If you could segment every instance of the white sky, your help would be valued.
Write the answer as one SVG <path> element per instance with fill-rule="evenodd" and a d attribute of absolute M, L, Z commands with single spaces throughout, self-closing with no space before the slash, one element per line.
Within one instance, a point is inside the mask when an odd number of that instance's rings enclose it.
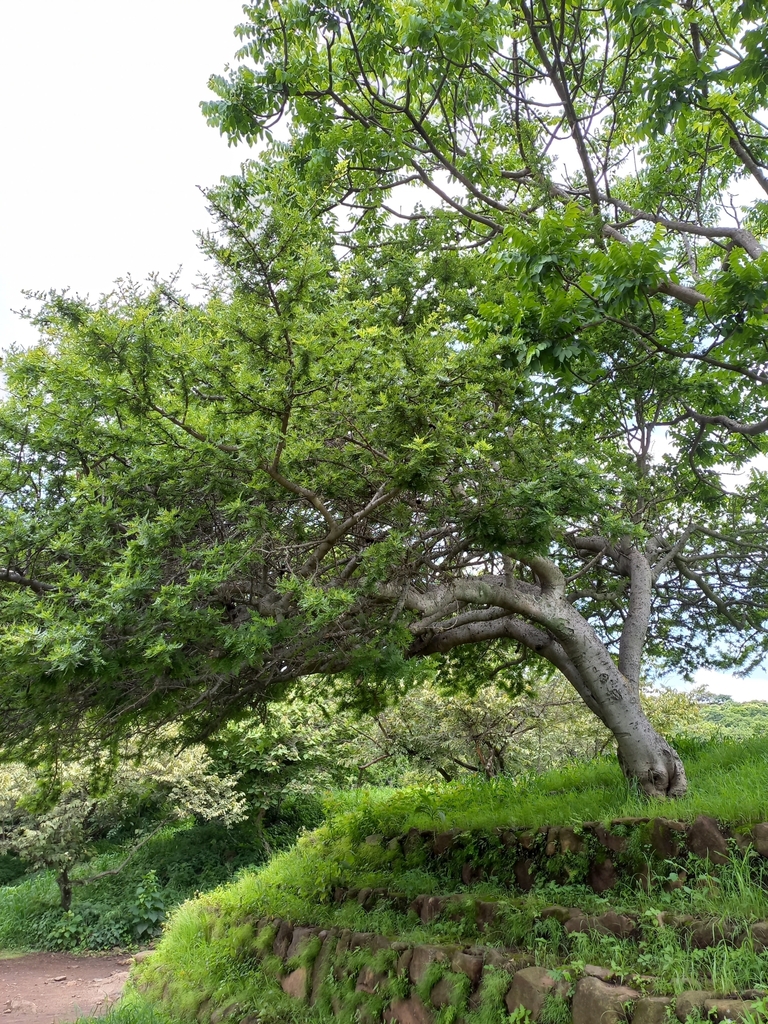
<path fill-rule="evenodd" d="M 204 201 L 197 187 L 214 184 L 221 175 L 235 173 L 251 151 L 230 149 L 216 131 L 206 126 L 197 103 L 207 97 L 207 76 L 221 72 L 239 45 L 232 32 L 241 17 L 241 0 L 134 0 L 128 5 L 99 0 L 36 0 L 3 4 L 0 14 L 0 93 L 6 97 L 0 120 L 5 155 L 0 160 L 0 352 L 15 342 L 32 342 L 32 331 L 10 311 L 23 305 L 22 289 L 70 288 L 93 297 L 109 290 L 114 279 L 129 273 L 140 280 L 155 271 L 168 276 L 181 265 L 187 287 L 205 263 L 197 252 L 193 231 L 208 225 Z M 696 680 L 740 700 L 768 699 L 768 676 L 745 680 L 703 671 Z"/>
<path fill-rule="evenodd" d="M 247 151 L 230 149 L 215 129 L 208 128 L 197 104 L 207 96 L 208 75 L 221 72 L 239 46 L 232 29 L 242 18 L 240 0 L 133 0 L 125 5 L 103 0 L 30 0 L 4 3 L 0 15 L 0 94 L 5 96 L 1 117 L 4 156 L 0 160 L 0 350 L 15 340 L 31 341 L 31 331 L 8 311 L 24 304 L 21 289 L 71 288 L 94 297 L 110 289 L 112 280 L 127 273 L 143 279 L 151 270 L 169 274 L 183 263 L 185 281 L 191 282 L 202 265 L 192 231 L 208 225 L 204 202 L 196 186 L 215 184 L 219 176 L 236 172 Z"/>

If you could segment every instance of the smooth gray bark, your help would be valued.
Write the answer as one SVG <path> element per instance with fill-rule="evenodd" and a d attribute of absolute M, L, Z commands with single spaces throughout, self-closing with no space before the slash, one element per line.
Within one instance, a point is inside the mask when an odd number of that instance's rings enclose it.
<path fill-rule="evenodd" d="M 642 707 L 639 694 L 640 662 L 650 609 L 651 566 L 644 553 L 636 551 L 637 558 L 628 553 L 637 570 L 635 599 L 626 620 L 631 632 L 624 646 L 625 667 L 633 674 L 631 679 L 625 675 L 591 625 L 567 599 L 565 579 L 557 566 L 546 558 L 535 557 L 525 560 L 536 575 L 535 585 L 506 577 L 466 578 L 424 593 L 409 590 L 404 605 L 422 615 L 423 628 L 416 622 L 412 628 L 416 636 L 411 654 L 417 656 L 447 650 L 460 645 L 503 637 L 514 639 L 558 668 L 569 680 L 585 702 L 613 734 L 617 743 L 619 761 L 627 778 L 634 781 L 649 797 L 678 797 L 684 794 L 688 785 L 680 756 L 653 728 Z M 483 615 L 482 620 L 472 621 L 471 606 Z M 497 609 L 497 614 L 489 616 L 489 609 Z"/>

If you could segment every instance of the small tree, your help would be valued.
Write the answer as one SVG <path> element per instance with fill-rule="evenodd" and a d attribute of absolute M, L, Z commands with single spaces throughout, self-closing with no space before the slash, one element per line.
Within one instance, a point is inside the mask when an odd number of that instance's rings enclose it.
<path fill-rule="evenodd" d="M 136 743 L 124 744 L 113 766 L 103 756 L 30 769 L 16 763 L 0 767 L 0 853 L 15 853 L 31 867 L 54 870 L 64 911 L 70 908 L 74 888 L 121 872 L 143 845 L 170 822 L 195 816 L 232 825 L 245 817 L 245 797 L 236 791 L 236 778 L 215 773 L 202 747 L 192 747 L 180 751 L 140 749 Z M 152 822 L 136 840 L 120 865 L 93 875 L 73 877 L 73 869 L 89 857 L 94 842 L 141 813 Z"/>

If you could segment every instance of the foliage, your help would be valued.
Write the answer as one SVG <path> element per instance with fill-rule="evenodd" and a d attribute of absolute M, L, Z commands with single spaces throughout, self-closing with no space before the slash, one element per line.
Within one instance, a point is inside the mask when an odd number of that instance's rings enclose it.
<path fill-rule="evenodd" d="M 0 852 L 17 854 L 33 869 L 52 868 L 56 874 L 64 910 L 69 910 L 73 886 L 86 884 L 93 879 L 72 877 L 72 869 L 92 854 L 94 841 L 120 829 L 129 819 L 145 815 L 150 823 L 137 830 L 132 851 L 128 852 L 125 864 L 135 850 L 168 821 L 195 817 L 232 824 L 245 817 L 245 798 L 235 790 L 236 779 L 216 774 L 202 748 L 172 749 L 172 737 L 166 737 L 166 750 L 127 742 L 115 751 L 98 751 L 90 761 L 60 762 L 35 770 L 13 764 L 0 768 Z"/>

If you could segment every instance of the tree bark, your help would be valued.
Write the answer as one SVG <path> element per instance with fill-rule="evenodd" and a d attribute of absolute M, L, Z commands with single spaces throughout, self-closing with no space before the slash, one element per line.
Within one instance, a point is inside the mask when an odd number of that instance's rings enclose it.
<path fill-rule="evenodd" d="M 680 797 L 686 792 L 687 782 L 682 762 L 676 751 L 654 730 L 641 705 L 638 684 L 641 653 L 647 626 L 649 565 L 644 554 L 637 552 L 635 591 L 628 620 L 631 636 L 624 646 L 624 660 L 633 678 L 628 680 L 592 626 L 566 598 L 566 581 L 557 566 L 548 559 L 537 557 L 526 561 L 538 579 L 536 585 L 500 577 L 466 579 L 424 595 L 411 591 L 404 602 L 408 608 L 423 613 L 430 624 L 425 634 L 416 638 L 410 655 L 420 656 L 475 642 L 485 642 L 494 637 L 514 639 L 558 668 L 617 740 L 619 762 L 626 777 L 651 798 Z M 498 617 L 472 623 L 456 610 L 469 604 L 499 609 Z M 447 611 L 443 623 L 436 622 L 435 615 L 442 607 Z M 462 623 L 452 629 L 452 620 Z"/>
<path fill-rule="evenodd" d="M 73 887 L 69 877 L 67 868 L 65 866 L 57 876 L 57 883 L 60 891 L 61 907 L 66 912 L 70 910 L 71 906 Z"/>

